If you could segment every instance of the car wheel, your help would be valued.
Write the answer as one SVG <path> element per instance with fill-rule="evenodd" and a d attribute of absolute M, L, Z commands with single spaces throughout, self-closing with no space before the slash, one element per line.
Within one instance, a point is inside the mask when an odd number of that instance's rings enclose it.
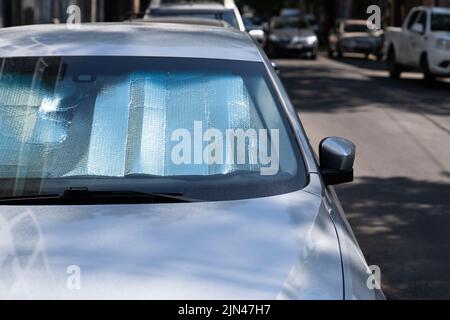
<path fill-rule="evenodd" d="M 399 79 L 402 71 L 401 68 L 401 67 L 398 63 L 397 64 L 395 51 L 392 47 L 389 51 L 387 59 L 388 68 L 390 76 L 393 79 Z"/>
<path fill-rule="evenodd" d="M 426 86 L 427 87 L 431 87 L 435 84 L 436 80 L 436 76 L 432 73 L 429 67 L 428 57 L 425 55 L 424 54 L 421 60 L 421 67 L 424 77 L 424 82 Z"/>

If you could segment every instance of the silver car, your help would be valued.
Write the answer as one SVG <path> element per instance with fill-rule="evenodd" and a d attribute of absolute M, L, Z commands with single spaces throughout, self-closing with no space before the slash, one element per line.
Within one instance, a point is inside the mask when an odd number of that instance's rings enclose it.
<path fill-rule="evenodd" d="M 342 138 L 325 138 L 320 147 L 320 163 L 315 157 L 298 117 L 269 60 L 247 33 L 221 28 L 157 23 L 153 24 L 110 24 L 67 26 L 29 26 L 0 30 L 1 75 L 0 80 L 0 298 L 63 299 L 99 298 L 108 299 L 382 299 L 379 284 L 368 266 L 346 219 L 331 185 L 352 181 L 355 146 Z"/>
<path fill-rule="evenodd" d="M 217 1 L 218 0 L 204 1 L 179 1 L 173 0 L 169 1 L 159 0 L 152 0 L 144 16 L 144 19 L 172 17 L 185 17 L 209 19 L 224 21 L 234 28 L 242 31 L 246 31 L 242 17 L 238 8 L 233 0 Z"/>

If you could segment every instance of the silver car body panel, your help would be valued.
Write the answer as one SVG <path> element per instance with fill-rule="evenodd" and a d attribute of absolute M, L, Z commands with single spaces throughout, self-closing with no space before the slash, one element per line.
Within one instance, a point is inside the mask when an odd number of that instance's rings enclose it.
<path fill-rule="evenodd" d="M 179 299 L 343 299 L 342 275 L 339 248 L 333 224 L 320 197 L 304 191 L 266 198 L 225 202 L 181 204 L 98 206 L 0 207 L 0 226 L 1 234 L 0 257 L 1 269 L 0 298 L 68 299 L 100 298 Z M 80 288 L 75 290 L 71 285 L 72 269 L 80 272 Z"/>

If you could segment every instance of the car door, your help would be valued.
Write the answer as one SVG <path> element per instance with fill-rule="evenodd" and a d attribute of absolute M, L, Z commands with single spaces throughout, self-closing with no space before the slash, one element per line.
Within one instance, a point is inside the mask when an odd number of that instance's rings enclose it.
<path fill-rule="evenodd" d="M 402 35 L 400 36 L 399 43 L 400 49 L 398 53 L 397 59 L 401 64 L 410 65 L 412 61 L 411 47 L 411 43 L 413 39 L 413 33 L 412 28 L 420 14 L 422 10 L 413 10 L 409 15 L 404 26 Z"/>
<path fill-rule="evenodd" d="M 428 12 L 424 10 L 421 10 L 418 16 L 416 21 L 411 29 L 410 42 L 409 53 L 410 51 L 410 64 L 415 67 L 420 67 L 420 62 L 421 56 L 424 51 L 426 38 L 426 34 L 428 18 Z M 421 26 L 422 31 L 417 31 L 414 26 Z"/>

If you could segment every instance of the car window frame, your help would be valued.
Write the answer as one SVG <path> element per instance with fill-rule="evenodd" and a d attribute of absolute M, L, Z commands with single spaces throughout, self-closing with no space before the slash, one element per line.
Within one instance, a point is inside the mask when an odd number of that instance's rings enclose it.
<path fill-rule="evenodd" d="M 418 9 L 411 12 L 411 13 L 406 24 L 406 29 L 411 32 L 415 32 L 412 29 L 412 28 L 416 22 L 418 18 L 419 17 L 422 10 Z"/>

